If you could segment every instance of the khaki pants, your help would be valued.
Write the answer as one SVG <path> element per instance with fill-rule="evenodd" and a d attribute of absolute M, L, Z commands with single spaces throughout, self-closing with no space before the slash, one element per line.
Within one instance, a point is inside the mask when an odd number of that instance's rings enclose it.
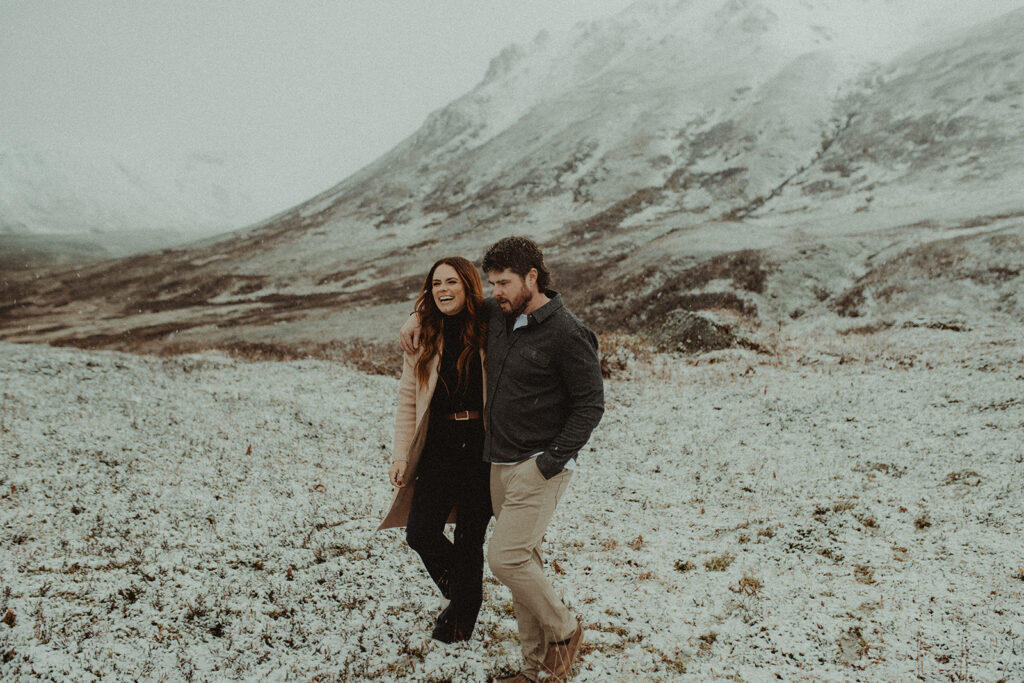
<path fill-rule="evenodd" d="M 496 522 L 488 547 L 488 563 L 493 574 L 511 590 L 524 660 L 523 673 L 532 678 L 537 677 L 548 643 L 568 638 L 576 628 L 576 619 L 554 592 L 544 573 L 540 548 L 547 527 L 573 473 L 566 470 L 546 481 L 532 458 L 514 465 L 492 465 L 490 479 L 491 496 Z"/>

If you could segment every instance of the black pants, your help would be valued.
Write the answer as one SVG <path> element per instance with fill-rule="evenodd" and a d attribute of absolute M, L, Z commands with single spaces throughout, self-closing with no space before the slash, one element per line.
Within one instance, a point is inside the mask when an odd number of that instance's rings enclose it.
<path fill-rule="evenodd" d="M 481 461 L 478 448 L 470 450 L 456 446 L 443 450 L 426 448 L 418 467 L 415 488 L 407 525 L 407 542 L 420 556 L 429 574 L 444 596 L 451 600 L 451 606 L 458 628 L 468 637 L 472 632 L 482 602 L 483 544 L 486 531 L 492 512 L 489 489 L 489 464 Z M 453 507 L 457 509 L 453 543 L 444 534 L 445 523 Z"/>

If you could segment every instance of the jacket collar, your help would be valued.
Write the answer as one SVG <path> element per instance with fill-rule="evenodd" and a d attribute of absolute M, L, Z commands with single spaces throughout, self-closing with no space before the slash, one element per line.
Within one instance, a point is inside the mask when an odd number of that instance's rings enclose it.
<path fill-rule="evenodd" d="M 563 307 L 562 297 L 559 293 L 549 289 L 546 293 L 550 300 L 541 307 L 527 316 L 531 324 L 540 324 L 550 317 L 559 309 Z"/>

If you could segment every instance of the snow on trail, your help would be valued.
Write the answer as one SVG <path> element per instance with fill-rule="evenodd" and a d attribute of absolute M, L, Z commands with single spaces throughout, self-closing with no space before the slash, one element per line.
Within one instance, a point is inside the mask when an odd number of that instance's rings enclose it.
<path fill-rule="evenodd" d="M 1020 334 L 907 329 L 782 345 L 776 357 L 732 350 L 689 359 L 657 355 L 607 383 L 607 410 L 548 534 L 546 561 L 559 589 L 588 626 L 579 680 L 878 680 L 968 677 L 1015 680 L 1024 669 L 1024 544 L 1020 541 L 1024 514 L 1024 347 Z M 0 674 L 4 679 L 279 680 L 483 680 L 516 667 L 518 651 L 508 591 L 487 574 L 484 609 L 472 641 L 447 647 L 428 639 L 439 601 L 419 563 L 397 532 L 372 533 L 391 495 L 386 480 L 397 381 L 322 362 L 252 363 L 212 355 L 167 358 L 0 344 L 0 609 L 9 616 L 0 629 Z"/>

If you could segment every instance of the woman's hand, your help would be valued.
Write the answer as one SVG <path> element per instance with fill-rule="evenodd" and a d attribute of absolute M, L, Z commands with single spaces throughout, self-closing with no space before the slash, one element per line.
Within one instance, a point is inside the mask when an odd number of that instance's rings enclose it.
<path fill-rule="evenodd" d="M 389 480 L 392 485 L 397 488 L 402 488 L 406 486 L 405 477 L 405 473 L 407 462 L 407 460 L 396 460 L 389 469 L 388 474 Z"/>
<path fill-rule="evenodd" d="M 407 318 L 400 331 L 400 344 L 403 350 L 410 355 L 414 355 L 419 346 L 420 328 L 421 326 L 418 311 Z"/>

